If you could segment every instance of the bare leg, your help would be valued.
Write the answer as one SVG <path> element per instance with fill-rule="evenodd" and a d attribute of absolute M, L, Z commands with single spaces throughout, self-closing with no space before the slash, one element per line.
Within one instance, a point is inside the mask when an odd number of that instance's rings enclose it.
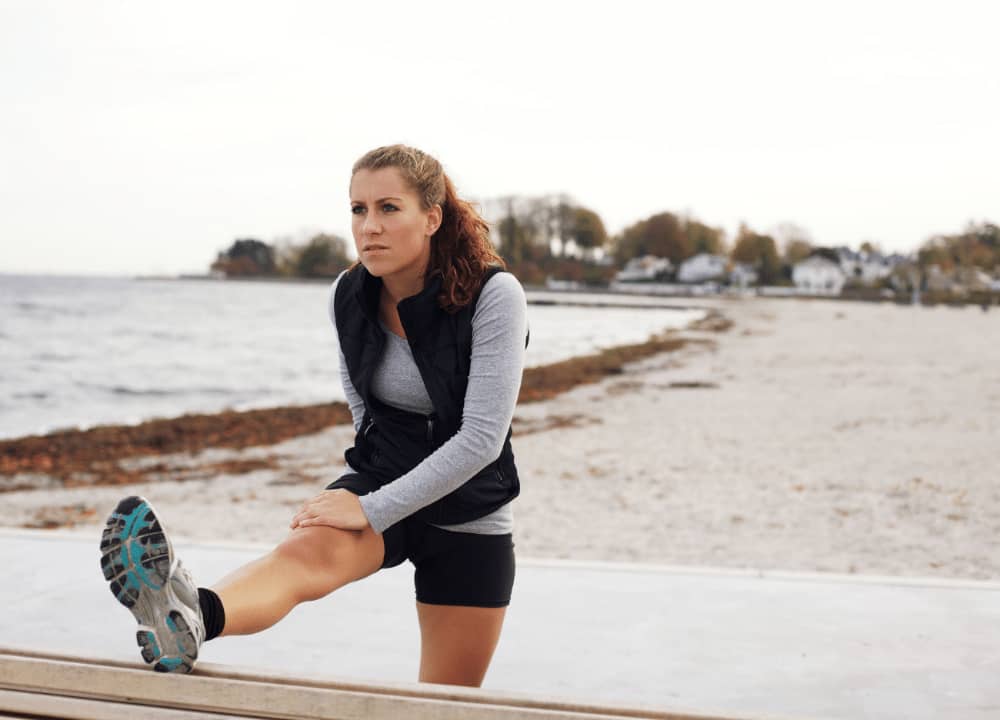
<path fill-rule="evenodd" d="M 324 526 L 311 526 L 292 530 L 285 540 L 268 554 L 239 568 L 222 579 L 212 588 L 219 596 L 225 612 L 225 626 L 221 635 L 240 635 L 258 632 L 271 626 L 286 615 L 299 603 L 318 599 L 347 584 L 372 574 L 380 568 L 384 555 L 383 537 L 370 528 L 360 531 L 343 530 Z"/>
<path fill-rule="evenodd" d="M 438 605 L 416 602 L 421 632 L 421 656 L 419 682 L 459 685 L 479 687 L 482 683 L 498 642 L 506 611 L 505 607 L 496 608 Z"/>

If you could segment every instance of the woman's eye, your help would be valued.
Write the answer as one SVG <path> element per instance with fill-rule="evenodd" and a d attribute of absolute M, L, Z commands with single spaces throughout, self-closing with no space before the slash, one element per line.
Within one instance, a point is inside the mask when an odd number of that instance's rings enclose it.
<path fill-rule="evenodd" d="M 397 209 L 394 205 L 387 203 L 383 205 L 383 210 L 395 210 Z"/>
<path fill-rule="evenodd" d="M 357 214 L 364 209 L 362 206 L 352 206 L 351 210 L 352 214 Z"/>

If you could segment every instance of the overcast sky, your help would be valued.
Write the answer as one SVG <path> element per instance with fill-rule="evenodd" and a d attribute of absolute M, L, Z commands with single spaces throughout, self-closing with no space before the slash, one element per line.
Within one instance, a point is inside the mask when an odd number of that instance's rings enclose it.
<path fill-rule="evenodd" d="M 123 274 L 201 272 L 238 236 L 268 240 L 323 230 L 349 237 L 348 184 L 351 163 L 370 148 L 400 141 L 437 155 L 465 197 L 564 192 L 601 214 L 610 233 L 658 211 L 686 212 L 733 235 L 741 220 L 764 232 L 787 221 L 805 227 L 817 244 L 855 246 L 867 238 L 890 250 L 909 251 L 933 234 L 960 231 L 969 220 L 1000 219 L 1000 61 L 997 54 L 997 2 L 627 2 L 248 2 L 56 2 L 0 0 L 0 272 Z"/>

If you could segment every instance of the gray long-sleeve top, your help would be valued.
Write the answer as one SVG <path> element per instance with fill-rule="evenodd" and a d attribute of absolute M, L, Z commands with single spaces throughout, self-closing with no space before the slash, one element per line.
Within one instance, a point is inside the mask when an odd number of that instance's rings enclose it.
<path fill-rule="evenodd" d="M 469 377 L 460 430 L 409 472 L 376 491 L 360 497 L 361 506 L 374 530 L 379 532 L 456 489 L 499 456 L 511 423 L 522 377 L 527 327 L 527 306 L 522 286 L 511 273 L 495 273 L 484 286 L 472 318 L 472 349 Z M 373 374 L 372 391 L 381 401 L 402 409 L 429 414 L 433 407 L 419 374 L 407 341 L 382 326 L 387 338 L 384 354 Z M 490 534 L 511 532 L 512 515 L 509 503 L 486 517 L 457 525 L 438 526 L 450 530 Z M 341 378 L 356 430 L 360 427 L 365 407 L 347 372 L 346 361 L 340 351 Z M 328 307 L 330 319 L 336 329 L 333 300 L 339 276 L 331 288 Z"/>

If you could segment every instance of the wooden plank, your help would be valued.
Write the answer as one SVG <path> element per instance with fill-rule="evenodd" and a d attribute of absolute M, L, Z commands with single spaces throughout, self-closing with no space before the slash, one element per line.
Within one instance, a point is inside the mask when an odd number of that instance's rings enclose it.
<path fill-rule="evenodd" d="M 0 690 L 0 718 L 26 718 L 33 720 L 40 718 L 53 718 L 61 720 L 119 720 L 135 716 L 136 706 L 128 704 L 62 696 L 4 690 Z M 249 716 L 239 716 L 162 708 L 142 707 L 141 712 L 142 720 L 247 720 Z"/>
<path fill-rule="evenodd" d="M 735 716 L 711 716 L 687 712 L 669 712 L 649 709 L 592 705 L 470 688 L 436 685 L 386 685 L 339 682 L 317 677 L 284 676 L 276 673 L 263 674 L 256 670 L 201 664 L 192 675 L 159 674 L 141 665 L 101 660 L 90 662 L 78 657 L 0 648 L 0 689 L 130 706 L 132 716 L 141 704 L 143 716 L 155 709 L 281 720 L 374 720 L 405 717 L 414 720 L 614 720 L 624 718 L 649 718 L 653 720 L 745 720 Z M 0 711 L 8 709 L 0 703 Z"/>

